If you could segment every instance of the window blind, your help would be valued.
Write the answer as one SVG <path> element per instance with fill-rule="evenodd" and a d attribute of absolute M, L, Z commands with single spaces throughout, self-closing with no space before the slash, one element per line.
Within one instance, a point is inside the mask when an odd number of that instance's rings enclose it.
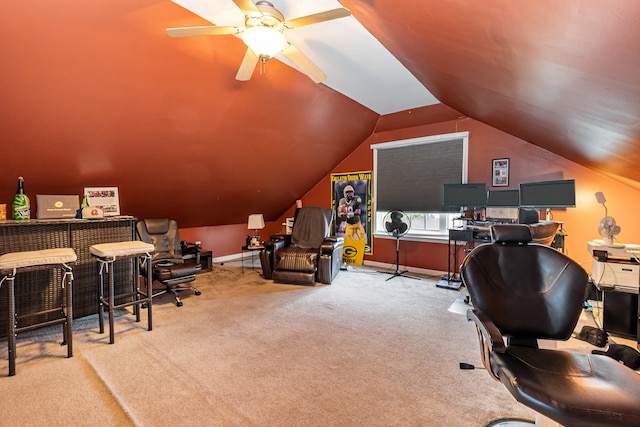
<path fill-rule="evenodd" d="M 459 183 L 466 182 L 466 154 L 468 133 L 460 133 L 371 145 L 374 152 L 374 186 L 376 209 L 384 211 L 399 210 L 410 212 L 445 212 L 451 209 L 442 206 L 442 184 L 447 183 Z"/>

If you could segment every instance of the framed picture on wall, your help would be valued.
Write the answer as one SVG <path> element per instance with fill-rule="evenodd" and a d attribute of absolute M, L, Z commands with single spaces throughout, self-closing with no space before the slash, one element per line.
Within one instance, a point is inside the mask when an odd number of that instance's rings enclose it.
<path fill-rule="evenodd" d="M 509 158 L 503 158 L 499 159 L 492 159 L 492 185 L 497 187 L 504 186 L 509 186 L 509 165 L 510 161 Z"/>

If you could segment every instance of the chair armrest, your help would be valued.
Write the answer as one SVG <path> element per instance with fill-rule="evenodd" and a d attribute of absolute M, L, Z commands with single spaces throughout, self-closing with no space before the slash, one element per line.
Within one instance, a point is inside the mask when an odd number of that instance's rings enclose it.
<path fill-rule="evenodd" d="M 269 242 L 276 243 L 276 242 L 280 242 L 282 246 L 281 246 L 275 249 L 280 249 L 287 246 L 291 245 L 291 234 L 274 234 L 269 238 Z"/>
<path fill-rule="evenodd" d="M 481 311 L 476 309 L 471 309 L 467 311 L 467 319 L 474 322 L 479 331 L 482 335 L 484 343 L 488 346 L 488 350 L 491 352 L 505 353 L 506 348 L 502 334 L 492 321 Z"/>
<path fill-rule="evenodd" d="M 291 235 L 285 234 L 278 234 L 276 235 L 272 235 L 269 240 L 264 242 L 263 245 L 265 249 L 273 251 L 274 250 L 278 250 L 291 245 Z"/>
<path fill-rule="evenodd" d="M 198 244 L 185 241 L 180 241 L 181 249 L 181 254 L 184 258 L 185 255 L 195 254 L 196 262 L 198 264 L 200 263 L 200 259 L 202 250 L 201 246 Z"/>
<path fill-rule="evenodd" d="M 337 249 L 342 247 L 344 243 L 344 237 L 339 237 L 332 236 L 324 238 L 323 242 L 320 247 L 320 253 L 326 255 L 330 255 L 334 253 Z"/>

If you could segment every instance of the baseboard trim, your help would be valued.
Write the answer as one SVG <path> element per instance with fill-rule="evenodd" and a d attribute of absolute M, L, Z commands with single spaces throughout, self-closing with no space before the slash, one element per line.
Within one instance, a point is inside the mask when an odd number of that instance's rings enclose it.
<path fill-rule="evenodd" d="M 440 277 L 447 273 L 443 271 L 406 266 L 401 266 L 402 271 L 406 271 L 410 273 L 428 276 Z M 375 261 L 365 260 L 363 263 L 364 266 L 384 270 L 395 271 L 396 265 L 394 264 L 384 263 Z M 219 257 L 216 257 L 212 259 L 213 264 L 218 264 L 226 262 L 239 261 L 243 258 L 241 253 L 237 253 Z"/>
<path fill-rule="evenodd" d="M 423 275 L 428 276 L 433 276 L 440 277 L 447 272 L 428 269 L 406 266 L 400 266 L 402 271 L 406 271 L 410 273 Z M 394 264 L 385 263 L 374 261 L 365 260 L 363 263 L 364 266 L 371 267 L 378 269 L 385 270 L 395 271 L 396 265 Z"/>

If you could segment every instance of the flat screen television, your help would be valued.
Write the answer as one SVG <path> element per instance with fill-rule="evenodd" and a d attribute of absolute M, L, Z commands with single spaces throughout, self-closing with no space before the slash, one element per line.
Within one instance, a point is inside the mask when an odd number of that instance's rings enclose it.
<path fill-rule="evenodd" d="M 486 207 L 519 207 L 519 190 L 489 190 L 487 194 L 487 198 Z"/>
<path fill-rule="evenodd" d="M 471 183 L 469 184 L 443 184 L 443 205 L 446 207 L 467 207 L 471 208 L 478 207 L 484 207 L 486 204 L 487 191 L 485 183 Z"/>
<path fill-rule="evenodd" d="M 575 180 L 558 180 L 556 181 L 544 181 L 538 182 L 520 183 L 520 206 L 526 207 L 547 208 L 563 208 L 576 206 L 575 187 Z"/>

